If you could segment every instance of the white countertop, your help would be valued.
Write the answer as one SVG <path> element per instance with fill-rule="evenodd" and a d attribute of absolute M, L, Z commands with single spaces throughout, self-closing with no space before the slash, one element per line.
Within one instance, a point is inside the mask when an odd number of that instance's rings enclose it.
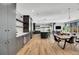
<path fill-rule="evenodd" d="M 27 33 L 16 33 L 16 37 L 18 37 L 28 34 L 30 32 L 25 32 Z"/>

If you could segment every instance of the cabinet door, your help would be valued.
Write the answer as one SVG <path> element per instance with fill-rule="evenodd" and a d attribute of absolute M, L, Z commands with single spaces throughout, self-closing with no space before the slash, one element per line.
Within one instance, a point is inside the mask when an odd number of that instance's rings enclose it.
<path fill-rule="evenodd" d="M 7 23 L 8 21 L 8 39 L 9 43 L 8 46 L 9 50 L 9 54 L 16 54 L 17 50 L 17 46 L 16 33 L 16 4 L 10 4 L 12 5 L 8 5 L 8 10 L 7 8 L 8 12 L 8 16 L 7 19 L 8 17 Z"/>
<path fill-rule="evenodd" d="M 24 24 L 23 22 L 24 29 L 23 27 L 23 32 L 29 32 L 29 15 L 24 15 L 23 18 L 23 20 Z"/>
<path fill-rule="evenodd" d="M 0 4 L 0 43 L 1 45 L 2 34 L 1 36 L 2 30 L 2 21 L 1 23 L 2 19 L 2 6 Z"/>
<path fill-rule="evenodd" d="M 8 50 L 7 43 L 8 45 L 7 36 L 7 5 L 3 4 L 0 4 L 0 54 L 8 54 Z"/>

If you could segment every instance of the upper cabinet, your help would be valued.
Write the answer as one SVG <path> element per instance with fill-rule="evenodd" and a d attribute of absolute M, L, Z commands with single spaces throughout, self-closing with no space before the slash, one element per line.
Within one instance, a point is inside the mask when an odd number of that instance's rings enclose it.
<path fill-rule="evenodd" d="M 24 15 L 23 18 L 23 23 L 24 21 L 23 26 L 23 32 L 31 32 L 32 30 L 32 18 L 28 15 Z"/>

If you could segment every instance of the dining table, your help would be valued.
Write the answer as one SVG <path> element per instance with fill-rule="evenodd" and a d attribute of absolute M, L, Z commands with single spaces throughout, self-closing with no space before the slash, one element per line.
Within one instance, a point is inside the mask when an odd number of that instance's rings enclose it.
<path fill-rule="evenodd" d="M 58 34 L 54 35 L 60 39 L 60 40 L 64 40 L 64 44 L 62 48 L 63 49 L 65 49 L 66 43 L 71 37 L 72 36 L 74 35 L 56 35 Z M 76 36 L 73 37 L 76 38 Z"/>

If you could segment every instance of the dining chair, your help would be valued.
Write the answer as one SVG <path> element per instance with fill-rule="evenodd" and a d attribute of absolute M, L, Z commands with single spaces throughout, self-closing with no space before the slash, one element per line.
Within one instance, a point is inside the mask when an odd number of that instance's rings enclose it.
<path fill-rule="evenodd" d="M 72 36 L 69 38 L 70 39 L 65 41 L 71 45 L 71 49 L 73 44 L 74 44 L 74 37 Z"/>
<path fill-rule="evenodd" d="M 60 38 L 59 38 L 54 35 L 54 39 L 56 43 L 57 41 L 58 46 L 62 47 L 59 45 L 60 40 L 61 42 Z"/>
<path fill-rule="evenodd" d="M 79 44 L 79 39 L 78 39 L 74 42 L 76 42 L 75 47 Z"/>
<path fill-rule="evenodd" d="M 60 38 L 59 38 L 54 35 L 54 39 L 56 42 L 60 42 L 61 41 Z"/>
<path fill-rule="evenodd" d="M 74 37 L 72 35 L 69 40 L 67 42 L 71 44 L 74 43 Z"/>
<path fill-rule="evenodd" d="M 79 43 L 79 38 L 75 37 L 74 48 L 74 49 L 78 49 L 75 47 L 78 47 Z"/>

